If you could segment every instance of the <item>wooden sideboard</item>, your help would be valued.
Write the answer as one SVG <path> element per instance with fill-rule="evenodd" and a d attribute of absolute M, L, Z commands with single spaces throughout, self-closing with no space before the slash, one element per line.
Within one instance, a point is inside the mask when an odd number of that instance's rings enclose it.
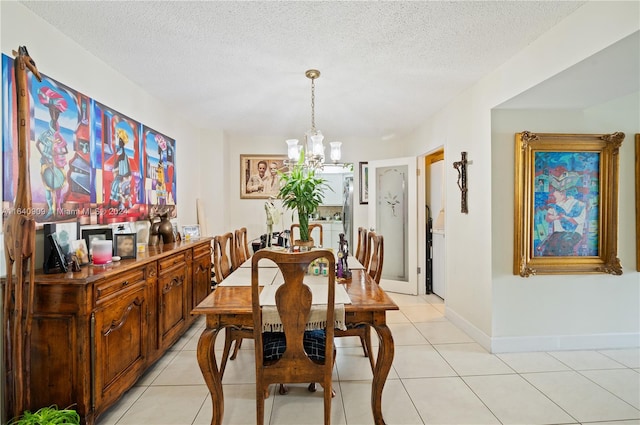
<path fill-rule="evenodd" d="M 36 288 L 31 343 L 29 377 L 30 408 L 34 409 L 55 404 L 61 407 L 74 406 L 85 424 L 94 424 L 97 417 L 122 396 L 125 391 L 132 387 L 139 377 L 170 348 L 196 319 L 189 312 L 211 292 L 211 238 L 201 238 L 188 242 L 178 242 L 157 247 L 147 246 L 145 253 L 139 253 L 137 259 L 123 260 L 107 266 L 84 266 L 80 272 L 62 274 L 36 274 Z"/>

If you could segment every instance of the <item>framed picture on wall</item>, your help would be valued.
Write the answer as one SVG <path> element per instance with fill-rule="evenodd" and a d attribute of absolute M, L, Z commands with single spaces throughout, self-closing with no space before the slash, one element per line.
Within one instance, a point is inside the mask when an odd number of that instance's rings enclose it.
<path fill-rule="evenodd" d="M 359 162 L 359 204 L 368 204 L 368 162 Z"/>
<path fill-rule="evenodd" d="M 636 213 L 636 270 L 640 272 L 640 133 L 635 135 L 635 189 L 636 205 L 635 209 Z"/>
<path fill-rule="evenodd" d="M 524 132 L 515 134 L 515 189 L 514 274 L 526 277 L 537 274 L 564 274 L 597 273 L 622 274 L 622 267 L 617 257 L 618 209 L 619 150 L 624 138 L 624 133 L 604 134 L 550 134 Z"/>
<path fill-rule="evenodd" d="M 280 185 L 278 171 L 283 172 L 289 171 L 285 164 L 286 155 L 240 155 L 240 199 L 266 199 L 277 196 L 279 191 Z"/>

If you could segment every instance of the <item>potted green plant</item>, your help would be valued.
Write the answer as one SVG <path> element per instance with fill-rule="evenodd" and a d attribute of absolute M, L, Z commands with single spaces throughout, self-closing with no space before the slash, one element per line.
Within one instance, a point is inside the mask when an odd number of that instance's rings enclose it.
<path fill-rule="evenodd" d="M 7 425 L 80 425 L 80 415 L 74 410 L 69 408 L 61 409 L 54 405 L 53 406 L 41 408 L 35 412 L 26 411 L 21 415 L 11 420 Z"/>
<path fill-rule="evenodd" d="M 279 172 L 280 176 L 281 186 L 277 197 L 282 200 L 284 207 L 297 211 L 298 219 L 300 227 L 300 241 L 304 243 L 310 241 L 309 228 L 309 215 L 315 213 L 322 202 L 324 198 L 324 191 L 329 187 L 324 179 L 316 175 L 316 170 L 312 167 L 305 166 L 304 155 L 304 151 L 301 151 L 299 159 L 297 163 L 291 166 L 289 171 L 285 173 Z"/>

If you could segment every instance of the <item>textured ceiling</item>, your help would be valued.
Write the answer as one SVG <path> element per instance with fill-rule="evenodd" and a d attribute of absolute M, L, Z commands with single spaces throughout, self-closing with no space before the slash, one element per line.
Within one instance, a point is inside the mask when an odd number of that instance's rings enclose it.
<path fill-rule="evenodd" d="M 524 1 L 318 2 L 116 1 L 22 1 L 24 5 L 140 87 L 189 116 L 202 127 L 221 129 L 231 134 L 259 134 L 284 137 L 300 137 L 310 126 L 310 81 L 303 73 L 310 68 L 318 68 L 322 74 L 316 82 L 316 123 L 329 141 L 358 135 L 376 140 L 393 138 L 412 130 L 456 95 L 507 60 L 584 3 L 573 1 Z"/>

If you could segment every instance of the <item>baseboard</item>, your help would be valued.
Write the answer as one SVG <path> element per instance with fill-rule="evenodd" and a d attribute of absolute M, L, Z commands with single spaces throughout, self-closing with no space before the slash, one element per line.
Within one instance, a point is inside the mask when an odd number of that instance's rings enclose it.
<path fill-rule="evenodd" d="M 640 348 L 640 333 L 612 333 L 610 334 L 566 335 L 535 336 L 517 337 L 496 337 L 492 338 L 492 348 L 491 352 L 496 353 L 543 351 L 593 350 L 629 348 Z"/>
<path fill-rule="evenodd" d="M 530 336 L 508 337 L 490 337 L 452 309 L 445 307 L 445 317 L 462 330 L 488 351 L 494 353 L 549 351 L 594 350 L 630 348 L 640 348 L 640 333 L 617 333 L 603 334 L 569 335 Z"/>
<path fill-rule="evenodd" d="M 445 306 L 445 317 L 455 325 L 465 332 L 473 339 L 488 351 L 492 352 L 491 351 L 491 337 L 482 331 L 463 317 L 447 306 Z"/>

